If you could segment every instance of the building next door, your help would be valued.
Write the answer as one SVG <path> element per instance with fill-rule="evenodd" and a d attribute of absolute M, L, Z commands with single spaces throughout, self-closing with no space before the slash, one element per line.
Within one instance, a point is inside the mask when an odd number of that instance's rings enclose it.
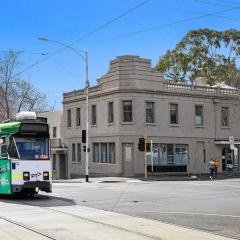
<path fill-rule="evenodd" d="M 133 176 L 134 174 L 134 167 L 133 148 L 133 144 L 131 143 L 123 143 L 122 146 L 122 154 L 123 174 L 125 176 Z"/>
<path fill-rule="evenodd" d="M 59 171 L 60 169 L 59 175 L 60 179 L 67 179 L 67 169 L 66 158 L 66 154 L 60 154 L 59 159 Z"/>

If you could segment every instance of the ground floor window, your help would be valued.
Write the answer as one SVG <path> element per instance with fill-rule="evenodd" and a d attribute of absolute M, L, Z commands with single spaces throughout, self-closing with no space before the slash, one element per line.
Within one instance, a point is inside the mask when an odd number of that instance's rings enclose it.
<path fill-rule="evenodd" d="M 53 154 L 53 163 L 52 170 L 55 171 L 56 171 L 56 154 Z"/>
<path fill-rule="evenodd" d="M 109 163 L 114 164 L 115 162 L 115 143 L 93 143 L 93 162 L 98 163 Z"/>
<path fill-rule="evenodd" d="M 188 145 L 186 144 L 170 144 L 154 143 L 153 146 L 153 165 L 156 166 L 186 166 L 188 162 Z M 147 157 L 148 165 L 152 164 L 150 149 L 147 153 Z"/>

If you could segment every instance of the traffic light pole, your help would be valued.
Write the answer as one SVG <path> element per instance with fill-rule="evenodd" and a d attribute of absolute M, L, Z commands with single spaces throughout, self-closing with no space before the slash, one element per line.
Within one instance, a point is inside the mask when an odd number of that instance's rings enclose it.
<path fill-rule="evenodd" d="M 144 159 L 145 173 L 145 179 L 147 179 L 147 160 L 146 147 L 147 137 L 145 133 L 144 137 L 145 141 L 144 148 Z"/>

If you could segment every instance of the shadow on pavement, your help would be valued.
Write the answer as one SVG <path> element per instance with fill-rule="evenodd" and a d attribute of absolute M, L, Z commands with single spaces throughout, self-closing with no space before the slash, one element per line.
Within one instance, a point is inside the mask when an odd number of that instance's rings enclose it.
<path fill-rule="evenodd" d="M 71 199 L 58 197 L 47 195 L 40 195 L 42 194 L 35 195 L 30 197 L 21 195 L 4 195 L 0 194 L 0 202 L 2 202 L 12 204 L 27 205 L 43 207 L 50 207 L 65 206 L 69 206 L 76 205 L 76 203 Z"/>

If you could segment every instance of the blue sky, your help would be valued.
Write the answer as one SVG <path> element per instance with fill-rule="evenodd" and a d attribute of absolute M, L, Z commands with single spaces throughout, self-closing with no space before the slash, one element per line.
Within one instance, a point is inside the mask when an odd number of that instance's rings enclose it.
<path fill-rule="evenodd" d="M 98 78 L 107 72 L 110 60 L 121 55 L 131 54 L 152 59 L 152 67 L 156 64 L 160 56 L 164 54 L 166 50 L 174 48 L 178 41 L 190 30 L 202 28 L 209 28 L 219 30 L 225 30 L 231 28 L 239 29 L 240 19 L 240 1 L 214 0 L 199 1 L 193 0 L 180 1 L 174 0 L 151 0 L 146 4 L 98 32 L 73 45 L 74 48 L 88 51 L 89 57 L 89 77 L 91 86 L 95 85 Z M 22 70 L 45 57 L 37 53 L 52 53 L 61 47 L 51 42 L 44 42 L 36 40 L 40 36 L 68 44 L 100 26 L 126 11 L 144 1 L 141 0 L 36 0 L 1 0 L 0 19 L 1 24 L 0 33 L 0 51 L 12 50 L 25 52 L 21 55 Z M 67 49 L 22 73 L 21 77 L 29 80 L 41 91 L 46 93 L 50 105 L 55 105 L 56 110 L 62 108 L 62 93 L 83 88 L 85 79 L 85 64 L 81 57 Z M 178 21 L 230 8 L 232 6 L 237 7 L 230 11 L 216 14 L 230 19 L 220 18 L 212 16 L 172 25 L 167 27 L 161 27 L 139 34 L 120 37 L 122 35 L 148 28 L 161 26 Z M 192 13 L 187 11 L 199 12 Z"/>

